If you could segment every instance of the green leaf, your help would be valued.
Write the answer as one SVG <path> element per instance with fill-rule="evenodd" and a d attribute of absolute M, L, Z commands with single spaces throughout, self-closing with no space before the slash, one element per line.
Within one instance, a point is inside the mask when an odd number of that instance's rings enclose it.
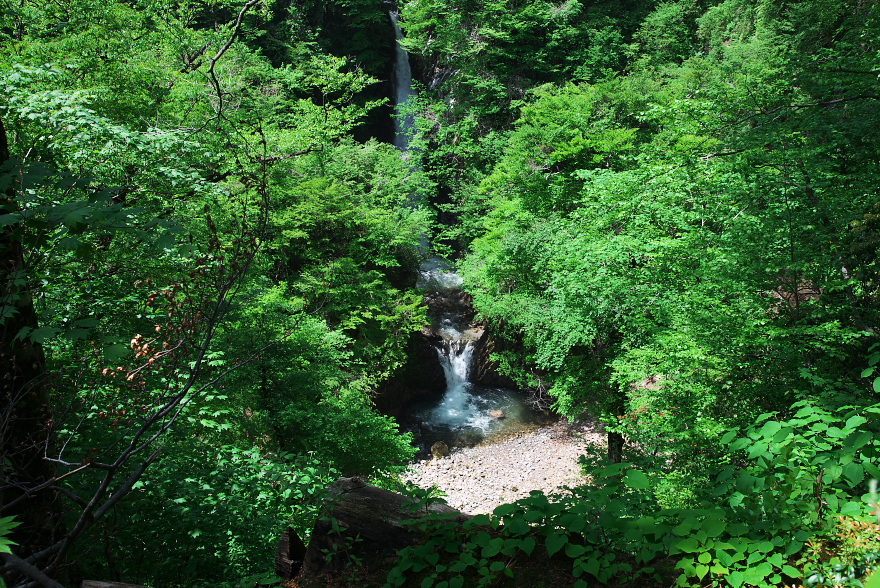
<path fill-rule="evenodd" d="M 534 549 L 536 545 L 536 540 L 532 537 L 527 537 L 519 543 L 519 548 L 523 551 L 530 556 Z"/>
<path fill-rule="evenodd" d="M 843 467 L 843 475 L 854 485 L 861 483 L 865 476 L 865 470 L 864 466 L 856 462 L 851 462 Z"/>
<path fill-rule="evenodd" d="M 12 553 L 9 545 L 17 545 L 17 543 L 7 538 L 7 535 L 14 529 L 19 526 L 22 522 L 15 521 L 13 516 L 0 518 L 0 553 Z"/>
<path fill-rule="evenodd" d="M 873 433 L 869 431 L 861 431 L 854 435 L 849 435 L 844 441 L 844 446 L 853 449 L 859 449 L 873 440 Z"/>
<path fill-rule="evenodd" d="M 744 577 L 744 581 L 750 584 L 758 585 L 763 582 L 764 578 L 765 578 L 772 573 L 772 565 L 766 562 L 762 562 L 756 566 L 750 567 L 743 571 Z"/>
<path fill-rule="evenodd" d="M 556 553 L 568 542 L 568 537 L 565 535 L 557 533 L 552 533 L 546 537 L 545 544 L 547 549 L 548 555 L 552 557 Z"/>
<path fill-rule="evenodd" d="M 700 551 L 700 543 L 695 538 L 689 537 L 680 540 L 672 544 L 671 554 L 682 553 L 680 552 L 689 553 L 694 553 Z"/>
<path fill-rule="evenodd" d="M 504 545 L 504 539 L 496 537 L 490 540 L 488 544 L 482 549 L 481 553 L 482 557 L 487 558 L 493 557 L 500 552 Z"/>
<path fill-rule="evenodd" d="M 571 543 L 568 543 L 565 547 L 565 555 L 573 559 L 579 557 L 585 553 L 586 549 L 584 546 Z"/>
<path fill-rule="evenodd" d="M 494 509 L 493 514 L 496 517 L 503 517 L 508 515 L 514 512 L 520 508 L 514 504 L 502 504 Z"/>
<path fill-rule="evenodd" d="M 649 478 L 640 470 L 633 469 L 627 471 L 623 482 L 629 487 L 635 489 L 647 489 L 650 485 Z"/>
<path fill-rule="evenodd" d="M 710 537 L 719 537 L 727 527 L 727 522 L 717 518 L 709 518 L 703 521 L 700 528 Z"/>
<path fill-rule="evenodd" d="M 764 424 L 764 426 L 759 430 L 759 434 L 766 439 L 767 438 L 771 438 L 781 429 L 782 425 L 777 421 L 769 421 Z"/>
<path fill-rule="evenodd" d="M 863 461 L 862 465 L 866 471 L 871 477 L 876 479 L 880 479 L 880 469 L 872 463 L 868 461 Z"/>
<path fill-rule="evenodd" d="M 863 416 L 859 415 L 855 415 L 846 420 L 845 427 L 853 430 L 863 424 L 867 423 L 869 421 Z"/>
<path fill-rule="evenodd" d="M 738 570 L 734 570 L 726 577 L 726 581 L 734 588 L 739 588 L 743 584 L 745 580 L 745 576 L 742 572 Z"/>
<path fill-rule="evenodd" d="M 130 349 L 128 346 L 121 344 L 116 344 L 112 345 L 104 349 L 104 355 L 105 359 L 112 362 L 124 357 L 129 353 Z"/>

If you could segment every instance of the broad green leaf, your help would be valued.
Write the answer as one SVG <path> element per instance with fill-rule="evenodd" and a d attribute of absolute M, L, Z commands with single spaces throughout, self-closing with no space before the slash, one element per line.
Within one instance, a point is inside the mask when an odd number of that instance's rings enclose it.
<path fill-rule="evenodd" d="M 536 541 L 534 537 L 528 537 L 519 542 L 519 548 L 523 551 L 530 556 L 534 549 L 536 545 Z"/>
<path fill-rule="evenodd" d="M 545 544 L 547 549 L 548 555 L 552 557 L 556 553 L 568 542 L 568 538 L 566 535 L 558 533 L 552 533 L 546 537 Z"/>
<path fill-rule="evenodd" d="M 861 483 L 865 476 L 865 470 L 864 466 L 856 462 L 852 462 L 843 467 L 843 475 L 854 485 Z"/>
<path fill-rule="evenodd" d="M 734 588 L 739 588 L 744 583 L 746 578 L 742 572 L 738 570 L 734 570 L 726 577 L 726 581 Z"/>
<path fill-rule="evenodd" d="M 650 482 L 647 476 L 642 471 L 633 469 L 632 470 L 628 470 L 624 478 L 624 482 L 628 487 L 636 489 L 645 489 L 650 486 Z"/>
<path fill-rule="evenodd" d="M 681 553 L 694 553 L 700 550 L 700 543 L 694 538 L 688 537 L 679 540 L 673 543 L 671 552 L 672 554 Z"/>
<path fill-rule="evenodd" d="M 702 523 L 700 527 L 709 537 L 718 537 L 723 533 L 727 526 L 727 522 L 717 518 L 707 518 Z"/>
<path fill-rule="evenodd" d="M 848 429 L 854 429 L 869 421 L 863 416 L 859 415 L 855 415 L 846 420 L 845 427 Z"/>

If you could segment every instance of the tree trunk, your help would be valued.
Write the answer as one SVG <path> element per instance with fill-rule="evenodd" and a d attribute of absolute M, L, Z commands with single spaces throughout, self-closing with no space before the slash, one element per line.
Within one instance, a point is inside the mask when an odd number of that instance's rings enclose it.
<path fill-rule="evenodd" d="M 608 448 L 608 458 L 610 463 L 622 463 L 622 454 L 624 443 L 624 438 L 620 433 L 614 432 L 608 432 L 607 436 Z"/>
<path fill-rule="evenodd" d="M 608 449 L 608 458 L 610 463 L 621 463 L 624 444 L 624 438 L 621 433 L 609 431 L 607 435 Z M 620 391 L 611 391 L 610 412 L 616 421 L 615 425 L 619 424 L 620 418 L 626 411 L 626 407 L 627 401 L 625 393 Z"/>
<path fill-rule="evenodd" d="M 33 488 L 51 479 L 54 471 L 52 464 L 44 459 L 50 436 L 51 421 L 50 386 L 42 346 L 21 334 L 31 332 L 39 326 L 26 272 L 19 225 L 6 225 L 0 230 L 0 316 L 0 428 L 0 505 L 7 505 Z M 9 508 L 0 507 L 0 516 L 14 515 L 22 524 L 13 534 L 13 539 L 20 544 L 16 550 L 20 556 L 26 556 L 51 542 L 57 517 L 52 514 L 52 491 L 41 491 Z M 13 183 L 0 198 L 0 213 L 15 213 L 19 208 L 16 198 L 16 187 Z M 0 166 L 10 159 L 8 140 L 2 120 L 0 120 Z"/>

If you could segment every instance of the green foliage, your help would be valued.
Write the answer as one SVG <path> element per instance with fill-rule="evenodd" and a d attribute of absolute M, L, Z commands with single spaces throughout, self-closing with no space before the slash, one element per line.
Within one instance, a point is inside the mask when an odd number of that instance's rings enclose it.
<path fill-rule="evenodd" d="M 740 436 L 730 430 L 722 440 L 735 457 L 735 465 L 714 468 L 712 479 L 693 508 L 662 508 L 658 503 L 657 482 L 665 474 L 658 468 L 640 470 L 627 463 L 594 466 L 587 470 L 592 485 L 571 489 L 571 493 L 548 497 L 538 491 L 518 502 L 497 507 L 491 516 L 482 514 L 460 525 L 440 515 L 417 521 L 417 527 L 427 534 L 425 543 L 400 551 L 401 560 L 388 575 L 388 586 L 405 586 L 408 576 L 428 570 L 424 586 L 464 582 L 462 573 L 484 585 L 500 574 L 514 576 L 514 559 L 534 557 L 541 550 L 549 557 L 567 560 L 580 585 L 624 579 L 637 582 L 643 577 L 659 581 L 674 568 L 678 585 L 772 587 L 816 574 L 813 563 L 798 567 L 808 541 L 833 528 L 838 516 L 870 521 L 870 506 L 860 491 L 869 477 L 880 474 L 877 467 L 880 444 L 875 438 L 880 405 L 832 410 L 800 402 L 792 419 L 776 420 L 772 414 L 764 415 Z M 872 556 L 863 552 L 861 564 L 842 564 L 838 572 L 853 565 L 857 579 L 871 568 Z"/>
<path fill-rule="evenodd" d="M 280 525 L 306 531 L 325 486 L 339 472 L 385 476 L 411 458 L 410 440 L 373 406 L 373 396 L 407 361 L 408 337 L 426 321 L 420 295 L 412 290 L 431 203 L 440 214 L 445 249 L 468 252 L 460 265 L 477 309 L 508 343 L 496 359 L 519 383 L 550 391 L 558 411 L 574 417 L 589 410 L 630 443 L 629 464 L 590 463 L 591 486 L 550 498 L 539 494 L 464 524 L 424 521 L 425 543 L 405 551 L 388 584 L 482 585 L 515 573 L 515 558 L 544 558 L 569 565 L 579 584 L 663 578 L 683 585 L 768 586 L 797 580 L 858 585 L 875 560 L 857 525 L 868 524 L 861 487 L 880 474 L 877 461 L 878 200 L 877 4 L 830 1 L 537 2 L 416 0 L 401 7 L 407 45 L 430 88 L 411 106 L 420 115 L 408 158 L 375 141 L 352 141 L 383 105 L 392 39 L 384 4 L 370 0 L 319 2 L 73 2 L 49 4 L 26 0 L 0 8 L 0 114 L 13 158 L 0 167 L 0 226 L 5 242 L 22 250 L 0 307 L 0 325 L 33 301 L 33 323 L 3 337 L 45 350 L 60 493 L 52 498 L 59 529 L 93 525 L 73 553 L 84 569 L 161 585 L 213 585 L 266 569 Z M 122 448 L 165 443 L 130 498 L 92 520 L 81 504 L 113 500 L 137 465 L 113 465 Z M 141 555 L 150 551 L 168 560 L 150 570 Z M 19 550 L 0 536 L 0 550 Z"/>
<path fill-rule="evenodd" d="M 18 544 L 7 537 L 13 530 L 21 524 L 20 522 L 14 520 L 14 517 L 4 517 L 0 519 L 0 553 L 11 553 L 11 549 L 10 546 Z"/>
<path fill-rule="evenodd" d="M 800 7 L 773 8 L 759 3 L 727 3 L 708 9 L 693 3 L 665 3 L 647 18 L 637 37 L 650 48 L 627 76 L 594 84 L 547 85 L 533 91 L 493 168 L 463 193 L 479 195 L 481 205 L 463 223 L 475 237 L 463 266 L 465 283 L 483 317 L 500 326 L 510 345 L 497 359 L 521 384 L 551 389 L 559 411 L 575 416 L 585 409 L 602 416 L 610 431 L 665 454 L 670 469 L 701 478 L 700 465 L 723 456 L 716 441 L 726 427 L 745 425 L 764 412 L 786 410 L 804 397 L 859 404 L 874 394 L 859 377 L 858 359 L 868 351 L 877 317 L 870 247 L 876 196 L 873 147 L 851 149 L 876 122 L 866 82 L 807 55 L 822 43 Z M 873 10 L 844 12 L 818 5 L 821 22 L 833 24 L 841 41 L 838 54 L 850 72 L 872 70 L 874 57 L 851 52 L 855 31 L 874 27 Z M 846 107 L 831 106 L 842 87 L 847 88 Z M 682 44 L 665 50 L 655 45 L 664 40 Z M 852 244 L 852 263 L 842 244 Z"/>
<path fill-rule="evenodd" d="M 71 575 L 142 581 L 151 585 L 218 585 L 270 569 L 274 543 L 287 523 L 306 535 L 327 485 L 342 471 L 381 475 L 412 457 L 410 440 L 372 406 L 374 393 L 406 360 L 407 337 L 425 321 L 420 296 L 412 290 L 427 215 L 418 205 L 417 175 L 392 147 L 372 141 L 361 145 L 346 137 L 385 99 L 363 94 L 375 81 L 345 57 L 321 52 L 307 26 L 304 3 L 76 2 L 60 7 L 26 1 L 4 8 L 0 34 L 0 116 L 13 158 L 0 164 L 0 188 L 6 195 L 0 215 L 4 244 L 13 243 L 24 252 L 14 272 L 15 294 L 0 301 L 0 324 L 23 303 L 34 300 L 35 323 L 7 336 L 42 345 L 53 413 L 50 447 L 62 491 L 52 499 L 54 520 L 72 536 L 73 552 L 53 550 L 36 565 L 46 570 L 55 554 L 79 563 Z M 338 3 L 333 7 L 357 10 L 390 35 L 387 15 L 379 3 Z M 384 72 L 380 54 L 391 49 L 372 36 L 358 54 L 383 46 L 369 61 L 371 71 Z M 3 500 L 21 494 L 4 479 Z M 14 399 L 0 405 L 4 415 L 14 414 Z"/>
<path fill-rule="evenodd" d="M 242 449 L 232 446 L 213 447 L 201 440 L 177 441 L 173 448 L 137 487 L 134 495 L 113 521 L 106 523 L 92 541 L 98 545 L 113 537 L 117 561 L 124 567 L 116 572 L 149 584 L 175 586 L 210 586 L 251 575 L 256 567 L 270 568 L 281 532 L 289 525 L 301 536 L 308 536 L 331 484 L 339 474 L 312 454 L 299 457 L 252 448 Z M 89 562 L 99 570 L 109 562 Z M 147 560 L 137 554 L 145 551 L 152 556 Z"/>
<path fill-rule="evenodd" d="M 479 2 L 422 0 L 406 4 L 402 13 L 402 24 L 407 34 L 405 45 L 411 51 L 419 54 L 433 66 L 437 74 L 448 68 L 457 72 L 447 78 L 442 89 L 454 92 L 462 102 L 459 109 L 471 109 L 478 118 L 486 122 L 509 124 L 514 119 L 513 108 L 531 88 L 544 83 L 574 79 L 592 81 L 606 78 L 622 67 L 627 38 L 646 7 L 645 3 L 611 2 L 589 5 L 576 1 L 562 3 L 505 1 Z"/>

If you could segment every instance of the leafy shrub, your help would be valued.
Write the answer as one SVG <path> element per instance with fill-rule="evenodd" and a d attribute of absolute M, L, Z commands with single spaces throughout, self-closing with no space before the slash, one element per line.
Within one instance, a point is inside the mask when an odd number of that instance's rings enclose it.
<path fill-rule="evenodd" d="M 857 409 L 848 406 L 833 411 L 801 401 L 792 419 L 776 420 L 774 412 L 763 415 L 741 435 L 731 430 L 722 439 L 734 456 L 734 464 L 716 468 L 712 484 L 693 508 L 661 508 L 653 491 L 662 472 L 642 471 L 627 463 L 591 468 L 592 485 L 572 489 L 570 494 L 549 497 L 537 491 L 525 499 L 497 507 L 492 516 L 480 515 L 460 526 L 445 517 L 431 517 L 417 523 L 426 534 L 425 543 L 400 551 L 401 560 L 388 576 L 388 586 L 403 586 L 409 574 L 427 572 L 421 586 L 463 587 L 467 571 L 480 578 L 479 585 L 485 585 L 500 574 L 513 577 L 515 557 L 529 557 L 541 550 L 551 557 L 568 558 L 579 587 L 616 578 L 626 580 L 677 574 L 676 585 L 773 587 L 818 573 L 815 562 L 804 560 L 802 569 L 795 566 L 808 541 L 833 528 L 841 516 L 860 525 L 868 521 L 870 507 L 858 490 L 871 477 L 880 478 L 875 432 L 880 405 Z M 873 565 L 863 557 L 864 565 L 852 569 L 855 580 Z M 853 540 L 846 549 L 857 549 Z"/>
<path fill-rule="evenodd" d="M 132 500 L 119 517 L 104 527 L 104 538 L 96 537 L 90 543 L 94 546 L 103 544 L 107 537 L 115 537 L 118 544 L 103 545 L 105 552 L 115 552 L 106 562 L 95 561 L 95 565 L 108 564 L 110 577 L 115 573 L 152 586 L 214 586 L 221 582 L 234 581 L 259 571 L 270 570 L 278 540 L 285 527 L 290 524 L 303 538 L 310 531 L 330 483 L 336 479 L 337 473 L 312 455 L 297 456 L 267 453 L 255 448 L 244 449 L 233 446 L 212 447 L 194 439 L 188 448 L 182 447 L 165 458 L 138 487 Z"/>

